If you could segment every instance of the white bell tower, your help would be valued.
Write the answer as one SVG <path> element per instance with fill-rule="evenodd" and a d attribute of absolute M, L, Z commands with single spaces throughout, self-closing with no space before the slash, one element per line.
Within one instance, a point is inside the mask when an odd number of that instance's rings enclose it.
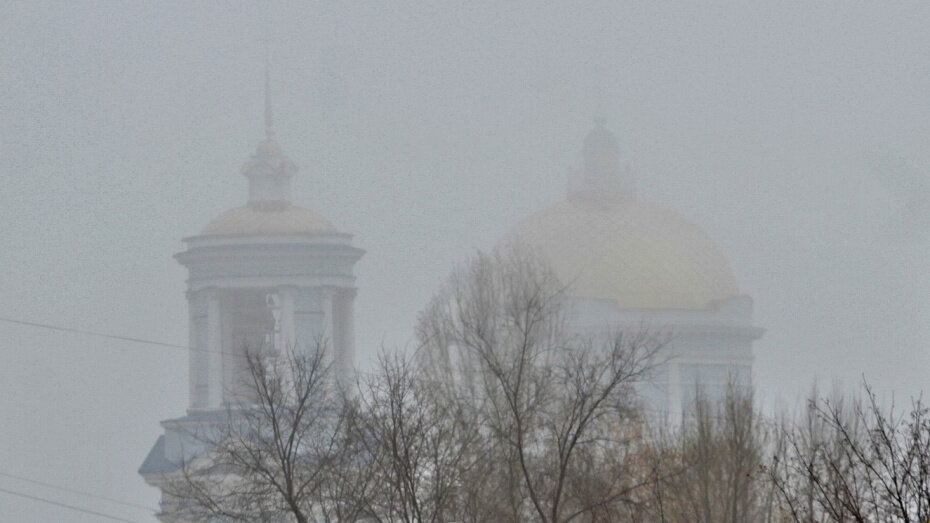
<path fill-rule="evenodd" d="M 294 206 L 290 201 L 290 183 L 298 168 L 282 152 L 274 138 L 268 77 L 266 69 L 266 139 L 259 144 L 255 153 L 243 166 L 241 171 L 248 181 L 248 205 L 227 211 L 209 223 L 199 235 L 186 238 L 187 249 L 176 255 L 177 260 L 189 270 L 188 297 L 190 320 L 190 408 L 196 410 L 224 408 L 242 384 L 245 350 L 326 350 L 331 356 L 339 378 L 348 379 L 354 365 L 354 265 L 364 252 L 352 246 L 350 235 L 337 231 L 327 220 L 310 210 Z"/>
<path fill-rule="evenodd" d="M 354 265 L 365 252 L 352 245 L 352 235 L 341 232 L 316 212 L 291 204 L 290 182 L 298 167 L 284 155 L 274 137 L 267 65 L 265 80 L 265 138 L 240 170 L 248 182 L 247 205 L 230 209 L 212 220 L 199 234 L 184 239 L 187 248 L 174 257 L 188 270 L 187 289 L 190 355 L 189 378 L 190 400 L 186 416 L 161 422 L 165 432 L 155 444 L 139 471 L 149 484 L 160 488 L 164 476 L 177 470 L 181 462 L 205 450 L 189 437 L 191 427 L 207 427 L 223 417 L 227 407 L 234 406 L 247 385 L 244 351 L 324 351 L 340 381 L 350 381 L 354 370 L 354 301 L 356 294 Z M 161 520 L 171 521 L 171 500 L 163 498 Z"/>

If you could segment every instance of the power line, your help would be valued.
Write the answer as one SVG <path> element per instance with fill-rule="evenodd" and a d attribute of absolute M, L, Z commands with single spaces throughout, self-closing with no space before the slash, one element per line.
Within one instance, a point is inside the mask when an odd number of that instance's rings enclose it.
<path fill-rule="evenodd" d="M 0 492 L 52 505 L 87 514 L 93 515 L 115 521 L 118 521 L 126 523 L 138 523 L 135 521 L 111 515 L 96 511 L 75 506 L 48 499 L 2 488 L 0 488 Z"/>
<path fill-rule="evenodd" d="M 59 326 L 0 317 L 0 321 L 16 324 L 66 332 L 76 333 L 107 338 L 166 347 L 190 350 L 196 350 L 188 346 L 163 342 L 148 340 L 140 338 L 130 337 L 110 334 L 87 330 L 71 328 Z"/>
<path fill-rule="evenodd" d="M 33 322 L 4 317 L 0 317 L 0 322 L 4 322 L 19 325 L 62 332 L 75 333 L 142 344 L 157 346 L 194 352 L 199 352 L 217 354 L 224 354 L 232 357 L 245 358 L 247 354 L 239 352 L 235 352 L 220 350 L 214 350 L 152 340 L 142 338 L 119 335 L 90 330 L 65 327 L 57 325 Z"/>
<path fill-rule="evenodd" d="M 159 511 L 150 507 L 134 503 L 119 500 L 91 493 L 36 480 L 8 473 L 0 472 L 0 476 L 9 478 L 49 488 L 97 499 L 130 507 L 146 510 L 150 512 L 156 513 Z"/>
<path fill-rule="evenodd" d="M 200 349 L 184 345 L 163 342 L 134 337 L 125 336 L 81 329 L 72 328 L 55 325 L 19 320 L 10 318 L 0 317 L 0 322 L 4 322 L 8 323 L 64 332 L 83 334 L 86 335 L 131 342 L 189 351 L 226 354 L 234 356 L 243 356 L 240 354 L 233 353 L 226 351 L 218 351 L 207 349 Z"/>

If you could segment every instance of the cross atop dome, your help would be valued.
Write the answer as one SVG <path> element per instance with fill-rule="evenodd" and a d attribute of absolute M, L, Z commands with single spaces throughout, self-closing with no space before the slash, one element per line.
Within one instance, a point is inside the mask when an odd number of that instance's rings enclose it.
<path fill-rule="evenodd" d="M 274 133 L 272 107 L 270 80 L 270 57 L 269 42 L 266 38 L 265 43 L 265 85 L 264 100 L 265 104 L 264 111 L 264 116 L 266 136 L 266 140 L 271 140 Z"/>
<path fill-rule="evenodd" d="M 249 194 L 248 203 L 250 207 L 273 208 L 287 208 L 290 204 L 291 191 L 290 178 L 298 172 L 296 165 L 281 152 L 281 148 L 274 139 L 274 133 L 270 79 L 270 63 L 268 45 L 266 40 L 265 54 L 264 107 L 265 140 L 259 143 L 255 153 L 242 167 L 241 172 L 249 181 Z"/>

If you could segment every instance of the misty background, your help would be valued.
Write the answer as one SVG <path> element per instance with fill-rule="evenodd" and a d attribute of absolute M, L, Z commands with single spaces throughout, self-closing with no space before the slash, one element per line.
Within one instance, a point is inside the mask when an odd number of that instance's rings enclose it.
<path fill-rule="evenodd" d="M 768 330 L 755 347 L 754 381 L 762 404 L 793 406 L 814 384 L 856 386 L 864 375 L 882 393 L 903 401 L 927 387 L 930 283 L 930 102 L 930 3 L 823 2 L 558 2 L 213 3 L 3 2 L 0 10 L 0 317 L 186 345 L 185 271 L 172 258 L 212 217 L 246 201 L 246 181 L 238 171 L 262 137 L 263 38 L 270 40 L 276 138 L 299 169 L 292 201 L 322 213 L 368 252 L 357 267 L 356 336 L 360 366 L 381 348 L 410 346 L 416 314 L 456 264 L 479 249 L 489 250 L 523 218 L 564 198 L 568 168 L 580 166 L 581 141 L 599 112 L 618 136 L 625 161 L 638 173 L 639 198 L 673 209 L 708 232 L 728 258 L 741 290 L 755 300 L 755 324 Z M 167 418 L 183 415 L 187 404 L 187 351 L 0 322 L 0 487 L 139 521 L 153 521 L 150 512 L 16 480 L 9 474 L 156 508 L 158 494 L 135 473 Z M 0 492 L 0 517 L 12 521 L 98 521 L 92 516 Z"/>

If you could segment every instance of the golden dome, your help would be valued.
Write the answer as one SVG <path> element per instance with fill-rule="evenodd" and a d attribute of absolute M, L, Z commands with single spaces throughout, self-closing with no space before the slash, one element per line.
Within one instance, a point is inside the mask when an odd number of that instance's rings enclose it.
<path fill-rule="evenodd" d="M 569 294 L 577 297 L 614 300 L 619 307 L 651 309 L 661 308 L 702 309 L 710 301 L 738 295 L 736 282 L 724 257 L 716 245 L 701 229 L 668 210 L 630 198 L 606 206 L 586 199 L 565 201 L 540 212 L 521 223 L 513 233 L 518 240 L 542 251 L 560 281 L 569 286 Z"/>
<path fill-rule="evenodd" d="M 234 208 L 223 213 L 211 221 L 202 231 L 201 235 L 300 235 L 333 233 L 337 232 L 331 223 L 320 215 L 308 209 L 295 206 L 283 201 L 253 203 L 252 205 Z"/>

